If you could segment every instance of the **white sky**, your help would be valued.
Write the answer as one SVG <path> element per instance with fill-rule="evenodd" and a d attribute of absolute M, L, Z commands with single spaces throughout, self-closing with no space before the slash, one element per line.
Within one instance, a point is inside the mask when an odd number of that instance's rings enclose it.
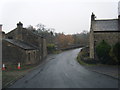
<path fill-rule="evenodd" d="M 83 32 L 81 31 L 85 30 L 89 31 L 90 25 L 90 21 L 91 13 L 94 12 L 98 19 L 106 19 L 111 18 L 113 19 L 118 17 L 118 1 L 120 0 L 0 0 L 0 24 L 4 25 L 3 26 L 3 31 L 8 32 L 15 28 L 16 28 L 16 24 L 20 21 L 23 23 L 24 27 L 28 27 L 26 26 L 31 25 L 36 26 L 39 22 L 47 26 L 45 27 L 51 28 L 55 28 L 55 31 L 58 32 L 63 32 L 66 34 L 73 34 Z"/>

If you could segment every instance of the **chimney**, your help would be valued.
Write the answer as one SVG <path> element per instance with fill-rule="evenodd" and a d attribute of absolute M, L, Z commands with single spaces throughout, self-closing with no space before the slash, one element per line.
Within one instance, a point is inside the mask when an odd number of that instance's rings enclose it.
<path fill-rule="evenodd" d="M 96 20 L 95 19 L 95 16 L 93 12 L 92 11 L 91 20 L 92 21 Z"/>
<path fill-rule="evenodd" d="M 5 33 L 6 32 L 2 31 L 2 39 L 6 38 L 5 37 Z"/>
<path fill-rule="evenodd" d="M 16 37 L 17 40 L 22 40 L 23 33 L 22 35 L 23 29 L 23 25 L 20 21 L 18 24 L 17 22 L 17 26 Z"/>
<path fill-rule="evenodd" d="M 0 33 L 2 30 L 2 24 L 0 24 Z"/>
<path fill-rule="evenodd" d="M 18 29 L 23 28 L 23 25 L 20 21 L 18 24 L 17 22 L 17 27 Z"/>

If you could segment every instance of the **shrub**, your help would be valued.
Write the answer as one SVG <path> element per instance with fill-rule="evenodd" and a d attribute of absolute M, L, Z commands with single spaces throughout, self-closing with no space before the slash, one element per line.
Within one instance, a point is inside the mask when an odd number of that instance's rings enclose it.
<path fill-rule="evenodd" d="M 53 44 L 49 44 L 48 43 L 47 48 L 48 53 L 53 53 L 55 50 L 55 45 Z"/>
<path fill-rule="evenodd" d="M 120 48 L 120 42 L 116 43 L 113 47 L 113 51 L 112 49 L 113 54 L 116 58 L 117 59 L 115 60 L 120 63 L 120 53 L 119 54 Z M 119 60 L 119 61 L 118 61 L 118 60 Z"/>
<path fill-rule="evenodd" d="M 77 59 L 80 64 L 88 64 L 92 65 L 93 64 L 97 64 L 99 62 L 96 60 L 92 60 L 94 59 L 89 58 L 89 48 L 87 47 L 83 47 L 85 48 L 82 48 L 78 55 Z"/>
<path fill-rule="evenodd" d="M 111 46 L 103 40 L 103 41 L 99 43 L 96 47 L 96 51 L 97 55 L 101 62 L 101 63 L 106 64 L 109 62 L 110 58 L 109 51 L 110 53 L 111 47 Z"/>

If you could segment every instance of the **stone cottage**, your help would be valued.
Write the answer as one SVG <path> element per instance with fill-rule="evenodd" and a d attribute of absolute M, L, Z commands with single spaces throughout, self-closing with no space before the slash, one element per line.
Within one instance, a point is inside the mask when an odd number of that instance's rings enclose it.
<path fill-rule="evenodd" d="M 3 51 L 2 59 L 3 63 L 16 63 L 20 62 L 24 64 L 34 64 L 39 62 L 47 56 L 46 41 L 45 39 L 37 34 L 36 34 L 29 30 L 25 28 L 23 28 L 23 24 L 20 22 L 18 23 L 17 24 L 17 28 L 16 28 L 13 30 L 6 34 L 5 33 L 5 37 L 1 40 L 3 41 L 2 44 L 2 50 L 3 48 L 2 53 Z"/>
<path fill-rule="evenodd" d="M 109 19 L 99 20 L 95 19 L 96 16 L 92 13 L 91 17 L 91 21 L 90 34 L 90 39 L 89 37 L 90 41 L 90 47 L 89 45 L 90 49 L 90 58 L 96 59 L 94 58 L 98 57 L 96 55 L 95 49 L 96 45 L 102 41 L 103 40 L 104 40 L 112 46 L 113 45 L 117 43 L 120 38 L 117 36 L 120 36 L 120 14 L 118 15 L 118 19 Z"/>

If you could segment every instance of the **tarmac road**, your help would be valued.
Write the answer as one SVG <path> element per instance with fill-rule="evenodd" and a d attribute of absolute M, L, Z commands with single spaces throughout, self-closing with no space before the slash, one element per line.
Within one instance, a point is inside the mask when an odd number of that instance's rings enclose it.
<path fill-rule="evenodd" d="M 20 79 L 9 88 L 118 88 L 118 80 L 108 76 L 94 72 L 88 70 L 81 65 L 75 60 L 80 49 L 73 49 L 75 50 L 71 50 L 63 52 L 59 54 L 53 55 L 48 57 L 45 63 L 39 66 L 34 70 L 29 73 L 22 78 Z"/>

